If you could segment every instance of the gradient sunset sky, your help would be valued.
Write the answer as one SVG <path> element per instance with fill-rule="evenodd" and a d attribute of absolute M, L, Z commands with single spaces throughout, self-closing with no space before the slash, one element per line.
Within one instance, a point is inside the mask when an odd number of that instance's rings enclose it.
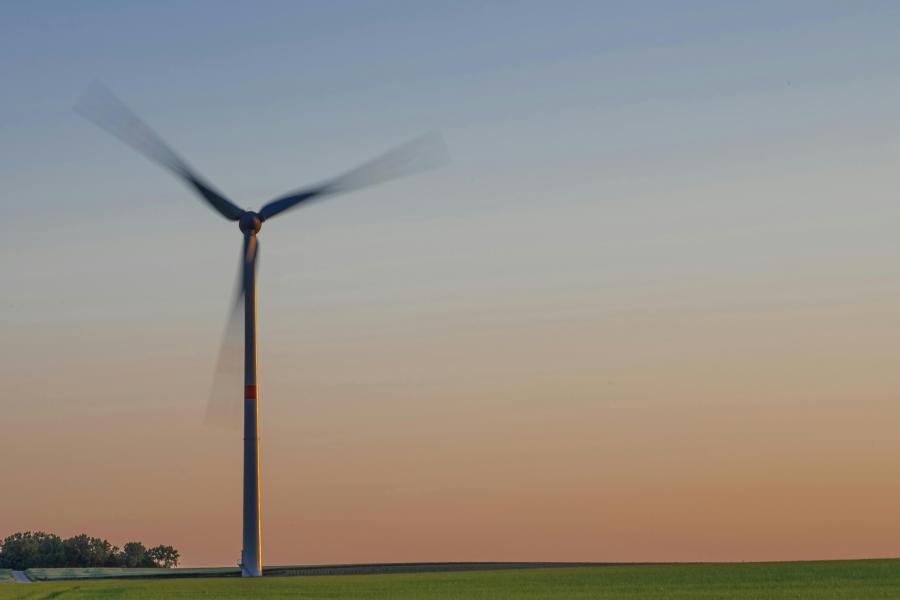
<path fill-rule="evenodd" d="M 333 175 L 423 131 L 441 129 L 454 161 L 442 170 L 312 205 L 264 224 L 259 297 L 264 562 L 268 564 L 441 560 L 724 561 L 899 556 L 900 550 L 900 4 L 894 2 L 542 2 L 126 3 L 86 2 L 0 4 L 0 169 L 2 308 L 0 312 L 0 537 L 28 528 L 176 545 L 188 565 L 236 564 L 240 547 L 241 434 L 204 427 L 203 418 L 242 237 L 168 174 L 77 116 L 71 108 L 91 80 L 103 80 L 236 203 L 251 208 L 296 187 Z"/>

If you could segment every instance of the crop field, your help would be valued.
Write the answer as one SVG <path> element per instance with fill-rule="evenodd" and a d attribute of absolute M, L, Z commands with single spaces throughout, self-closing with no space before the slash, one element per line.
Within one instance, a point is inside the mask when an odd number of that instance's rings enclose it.
<path fill-rule="evenodd" d="M 714 599 L 895 599 L 900 597 L 900 560 L 850 561 L 778 563 L 629 565 L 367 575 L 265 577 L 258 579 L 223 577 L 75 580 L 0 586 L 0 598 L 43 599 L 64 595 L 68 599 L 102 598 L 147 599 L 165 598 L 176 599 L 203 598 L 240 599 L 246 598 L 377 599 L 443 599 L 458 598 L 493 599 L 657 599 L 661 600 Z"/>

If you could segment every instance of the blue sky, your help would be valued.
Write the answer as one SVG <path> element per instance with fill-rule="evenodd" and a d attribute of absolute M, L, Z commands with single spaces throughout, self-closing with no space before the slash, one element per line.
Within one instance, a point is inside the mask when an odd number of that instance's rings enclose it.
<path fill-rule="evenodd" d="M 696 144 L 806 133 L 815 127 L 872 124 L 892 114 L 895 10 L 891 3 L 754 3 L 751 7 L 687 2 L 675 10 L 663 4 L 571 3 L 552 9 L 544 3 L 360 4 L 250 3 L 223 8 L 217 3 L 86 3 L 49 9 L 25 3 L 4 6 L 3 51 L 4 176 L 12 179 L 16 196 L 35 194 L 33 177 L 48 183 L 47 169 L 62 169 L 58 179 L 69 190 L 97 151 L 119 155 L 74 117 L 70 107 L 88 82 L 99 77 L 133 104 L 214 181 L 234 195 L 254 202 L 314 177 L 421 129 L 440 128 L 463 136 L 456 159 L 463 167 L 484 169 L 553 168 L 578 158 L 651 151 L 693 150 Z M 143 165 L 125 156 L 108 167 L 140 173 Z M 13 202 L 13 210 L 38 210 L 45 202 Z"/>
<path fill-rule="evenodd" d="M 283 192 L 340 171 L 424 130 L 443 130 L 454 164 L 444 171 L 317 206 L 267 228 L 274 238 L 265 250 L 297 254 L 289 246 L 319 232 L 329 240 L 350 226 L 379 239 L 378 225 L 424 231 L 457 225 L 464 236 L 466 219 L 497 219 L 508 232 L 463 243 L 449 240 L 441 252 L 464 252 L 466 245 L 501 254 L 535 244 L 533 225 L 547 219 L 560 228 L 540 234 L 545 246 L 591 252 L 597 240 L 563 234 L 565 227 L 600 219 L 611 223 L 648 214 L 645 232 L 627 231 L 632 243 L 665 235 L 701 240 L 725 227 L 782 227 L 792 219 L 840 219 L 853 211 L 841 198 L 833 207 L 827 197 L 782 199 L 783 191 L 766 186 L 752 201 L 729 198 L 733 190 L 704 204 L 705 192 L 674 200 L 695 186 L 714 186 L 747 177 L 756 181 L 847 163 L 890 164 L 900 85 L 895 81 L 897 10 L 891 3 L 755 3 L 751 6 L 688 2 L 675 9 L 665 3 L 572 3 L 552 8 L 543 3 L 364 4 L 237 4 L 191 3 L 89 3 L 49 8 L 26 3 L 4 6 L 0 53 L 6 86 L 0 104 L 3 117 L 4 242 L 33 253 L 70 254 L 93 244 L 124 251 L 123 237 L 145 245 L 130 260 L 158 260 L 149 250 L 158 239 L 230 240 L 235 236 L 168 175 L 79 118 L 70 108 L 89 82 L 99 78 L 122 96 L 211 181 L 244 206 L 254 207 Z M 197 253 L 180 246 L 179 261 L 217 261 L 221 250 Z M 692 209 L 707 220 L 679 230 Z M 593 266 L 574 261 L 573 271 Z M 339 257 L 344 246 L 326 250 Z M 765 256 L 761 247 L 748 260 Z"/>

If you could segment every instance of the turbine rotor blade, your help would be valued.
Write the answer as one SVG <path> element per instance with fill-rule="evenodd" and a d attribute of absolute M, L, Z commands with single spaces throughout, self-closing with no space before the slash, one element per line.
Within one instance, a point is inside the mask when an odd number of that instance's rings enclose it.
<path fill-rule="evenodd" d="M 293 192 L 267 203 L 258 213 L 261 219 L 265 220 L 307 201 L 324 196 L 350 192 L 360 188 L 384 182 L 442 166 L 448 162 L 448 155 L 440 133 L 432 132 L 414 139 L 360 166 L 321 184 Z"/>
<path fill-rule="evenodd" d="M 255 236 L 246 236 L 242 251 L 235 293 L 219 352 L 216 367 L 206 408 L 205 424 L 234 431 L 241 430 L 243 411 L 244 369 L 244 304 L 245 278 L 248 267 L 255 264 L 258 258 L 259 244 Z"/>
<path fill-rule="evenodd" d="M 161 138 L 110 91 L 99 83 L 93 83 L 77 103 L 75 109 L 79 114 L 122 141 L 151 160 L 172 172 L 186 183 L 214 209 L 230 221 L 238 220 L 245 211 L 226 198 L 209 184 L 170 148 Z"/>

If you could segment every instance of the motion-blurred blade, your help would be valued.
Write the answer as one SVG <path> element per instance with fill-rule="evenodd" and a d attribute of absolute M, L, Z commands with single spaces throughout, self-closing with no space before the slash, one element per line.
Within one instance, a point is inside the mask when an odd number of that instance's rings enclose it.
<path fill-rule="evenodd" d="M 233 304 L 232 310 L 229 315 L 218 356 L 210 393 L 206 407 L 205 424 L 234 431 L 240 430 L 242 419 L 243 375 L 243 320 L 244 306 L 243 295 L 239 293 Z"/>
<path fill-rule="evenodd" d="M 151 129 L 120 100 L 101 84 L 95 82 L 88 89 L 76 105 L 76 111 L 84 117 L 116 137 L 151 160 L 169 170 L 182 179 L 202 197 L 213 208 L 229 220 L 238 220 L 245 211 L 234 204 L 213 188 L 193 170 Z"/>
<path fill-rule="evenodd" d="M 247 236 L 243 247 L 232 308 L 227 320 L 207 405 L 205 424 L 235 431 L 241 429 L 243 410 L 244 386 L 244 278 L 249 266 L 257 262 L 259 246 L 255 236 Z"/>
<path fill-rule="evenodd" d="M 307 201 L 323 196 L 349 192 L 366 186 L 373 185 L 441 166 L 448 162 L 448 154 L 442 138 L 436 131 L 419 137 L 396 148 L 348 172 L 322 184 L 290 193 L 265 205 L 258 213 L 261 219 L 265 220 Z"/>

